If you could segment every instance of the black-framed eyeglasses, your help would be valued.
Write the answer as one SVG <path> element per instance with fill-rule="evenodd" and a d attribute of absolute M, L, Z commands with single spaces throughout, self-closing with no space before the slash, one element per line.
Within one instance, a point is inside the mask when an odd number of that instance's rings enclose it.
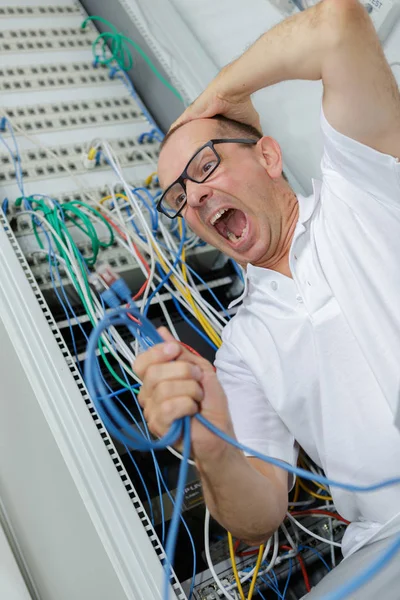
<path fill-rule="evenodd" d="M 224 139 L 212 139 L 202 146 L 193 156 L 189 161 L 181 175 L 165 190 L 157 204 L 157 210 L 172 219 L 180 215 L 187 202 L 185 179 L 196 183 L 202 183 L 208 179 L 215 171 L 221 162 L 221 158 L 214 147 L 215 144 L 230 143 L 248 144 L 255 145 L 258 140 L 243 138 L 228 138 Z"/>

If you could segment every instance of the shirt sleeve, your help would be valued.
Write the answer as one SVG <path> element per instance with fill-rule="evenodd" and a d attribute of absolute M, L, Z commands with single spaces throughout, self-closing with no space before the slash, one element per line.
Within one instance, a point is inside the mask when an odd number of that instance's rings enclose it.
<path fill-rule="evenodd" d="M 323 139 L 323 155 L 321 163 L 323 178 L 333 192 L 342 189 L 341 180 L 353 186 L 367 195 L 375 198 L 382 203 L 400 206 L 400 164 L 398 158 L 380 152 L 338 132 L 329 124 L 321 108 L 321 127 Z"/>
<path fill-rule="evenodd" d="M 252 373 L 234 346 L 228 342 L 224 342 L 222 346 L 217 353 L 215 363 L 218 378 L 226 394 L 236 436 L 239 442 L 261 453 L 286 462 L 294 466 L 297 461 L 298 450 L 293 436 L 275 411 Z M 244 453 L 248 456 L 252 456 L 252 453 Z"/>

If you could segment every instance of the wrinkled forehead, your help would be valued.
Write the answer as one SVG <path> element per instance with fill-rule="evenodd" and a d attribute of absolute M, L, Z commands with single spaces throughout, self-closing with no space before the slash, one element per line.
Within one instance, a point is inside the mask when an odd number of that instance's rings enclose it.
<path fill-rule="evenodd" d="M 158 165 L 158 176 L 162 189 L 166 189 L 169 185 L 179 177 L 190 159 L 197 150 L 211 139 L 218 137 L 219 127 L 219 123 L 212 119 L 198 119 L 187 123 L 175 131 L 167 141 L 160 154 Z"/>

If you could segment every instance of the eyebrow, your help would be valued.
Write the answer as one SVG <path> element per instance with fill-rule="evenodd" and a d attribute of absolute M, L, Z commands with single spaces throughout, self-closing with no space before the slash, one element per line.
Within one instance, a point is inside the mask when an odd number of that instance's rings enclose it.
<path fill-rule="evenodd" d="M 186 168 L 188 164 L 191 160 L 196 154 L 209 140 L 205 141 L 207 142 L 204 142 L 198 146 L 196 150 L 192 153 L 190 157 L 185 164 L 185 166 L 178 176 L 178 177 L 172 180 L 171 183 L 166 186 L 161 186 L 160 184 L 161 189 L 163 192 L 171 185 L 179 179 L 183 172 Z"/>

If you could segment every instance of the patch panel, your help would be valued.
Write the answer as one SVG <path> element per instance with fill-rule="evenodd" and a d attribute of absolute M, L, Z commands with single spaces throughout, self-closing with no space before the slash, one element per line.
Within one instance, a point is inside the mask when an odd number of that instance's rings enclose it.
<path fill-rule="evenodd" d="M 55 6 L 51 5 L 33 6 L 18 6 L 12 5 L 0 7 L 0 18 L 21 17 L 34 17 L 57 16 L 68 16 L 81 13 L 81 9 L 76 4 L 70 4 L 66 5 L 61 5 Z"/>
<path fill-rule="evenodd" d="M 126 249 L 115 242 L 114 245 L 108 248 L 101 248 L 99 260 L 107 263 L 122 276 L 123 276 L 133 290 L 138 289 L 143 281 L 143 275 L 136 261 Z M 43 252 L 37 250 L 32 252 L 26 253 L 26 259 L 39 286 L 44 291 L 53 289 L 49 272 L 48 255 Z M 194 251 L 188 251 L 188 261 L 195 259 L 197 263 L 202 265 L 197 271 L 202 272 L 211 270 L 218 257 L 218 252 L 213 248 L 207 247 L 202 249 L 201 254 Z M 232 276 L 225 276 L 212 281 L 207 285 L 212 289 L 232 284 Z M 78 243 L 78 247 L 84 258 L 91 254 L 91 246 L 86 242 Z M 61 265 L 60 267 L 60 274 L 64 284 L 69 283 L 69 280 Z M 170 293 L 162 293 L 161 297 L 165 300 L 170 298 Z M 68 322 L 58 323 L 60 328 L 68 326 Z M 85 322 L 88 318 L 86 313 L 79 322 Z M 201 291 L 205 289 L 205 285 L 201 284 L 197 287 Z M 155 298 L 152 303 L 158 302 Z"/>
<path fill-rule="evenodd" d="M 56 103 L 41 105 L 29 105 L 3 109 L 5 114 L 12 119 L 13 123 L 28 133 L 33 133 L 94 126 L 136 121 L 145 119 L 135 101 L 129 97 L 108 97 L 94 100 Z"/>
<path fill-rule="evenodd" d="M 0 31 L 0 52 L 21 52 L 44 51 L 52 51 L 70 49 L 76 48 L 81 49 L 86 48 L 91 45 L 96 36 L 92 27 L 89 26 L 84 29 L 77 27 L 69 27 L 45 29 L 25 29 Z"/>
<path fill-rule="evenodd" d="M 53 195 L 52 198 L 60 203 L 67 202 L 73 200 L 84 201 L 87 199 L 86 194 L 98 201 L 105 196 L 109 194 L 109 189 L 106 187 L 86 187 L 79 191 L 75 190 L 65 191 L 61 193 Z M 11 202 L 8 209 L 8 213 L 10 217 L 23 210 L 21 207 L 17 207 Z M 154 194 L 160 189 L 156 183 L 152 183 L 146 187 Z M 123 188 L 121 184 L 114 187 L 116 193 L 123 193 Z M 143 186 L 143 181 L 132 182 L 132 187 L 138 187 Z"/>
<path fill-rule="evenodd" d="M 69 64 L 52 64 L 9 67 L 0 69 L 0 90 L 4 92 L 15 91 L 22 91 L 43 90 L 61 88 L 82 87 L 106 84 L 109 84 L 110 79 L 107 67 L 100 65 L 95 68 L 88 62 L 73 62 Z M 121 81 L 119 85 L 124 85 Z"/>
<path fill-rule="evenodd" d="M 87 149 L 85 144 L 68 145 L 50 148 L 60 158 L 61 162 L 49 156 L 44 149 L 33 149 L 24 151 L 20 153 L 24 181 L 37 180 L 52 177 L 64 176 L 67 172 L 66 167 L 75 174 L 82 174 L 87 172 L 82 159 L 82 154 Z M 142 150 L 146 152 L 155 163 L 157 161 L 158 149 L 154 148 L 151 143 L 142 144 L 140 145 L 131 138 L 112 140 L 109 144 L 116 152 L 121 167 L 125 168 L 149 163 L 149 158 L 143 154 Z M 0 158 L 0 183 L 13 182 L 16 175 L 13 161 L 8 153 L 1 153 Z M 110 169 L 103 155 L 95 169 L 99 170 Z M 73 117 L 77 124 L 79 118 Z"/>
<path fill-rule="evenodd" d="M 226 539 L 222 539 L 210 544 L 210 552 L 215 571 L 225 586 L 235 583 L 229 556 L 228 545 Z M 196 583 L 193 596 L 194 600 L 219 600 L 223 596 L 208 569 L 196 576 Z M 327 545 L 306 534 L 301 533 L 298 537 L 297 530 L 291 532 L 297 543 L 314 549 L 324 556 L 329 551 Z M 326 536 L 329 530 L 328 519 L 316 521 L 311 518 L 306 518 L 303 523 L 308 529 L 317 534 Z M 288 560 L 282 560 L 273 568 L 278 581 L 284 581 L 288 574 Z M 255 557 L 238 557 L 236 559 L 238 570 L 243 570 L 247 567 L 254 567 Z M 345 528 L 344 524 L 333 520 L 333 537 L 334 541 L 340 542 Z M 313 550 L 304 549 L 300 554 L 308 566 L 319 559 Z M 299 570 L 299 563 L 295 559 L 292 564 L 293 573 Z M 191 579 L 183 583 L 183 587 L 186 592 L 190 589 Z M 249 581 L 242 586 L 246 594 L 249 585 Z M 258 586 L 263 590 L 265 586 L 260 581 Z M 287 543 L 283 537 L 280 543 Z"/>

